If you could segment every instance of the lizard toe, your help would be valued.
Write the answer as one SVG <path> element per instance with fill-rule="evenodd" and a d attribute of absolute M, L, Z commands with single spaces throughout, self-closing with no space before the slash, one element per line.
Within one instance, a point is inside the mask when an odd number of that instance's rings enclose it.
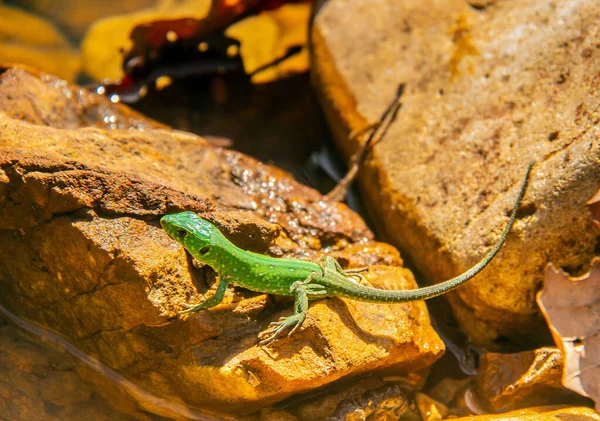
<path fill-rule="evenodd" d="M 298 328 L 300 324 L 298 318 L 294 316 L 287 317 L 282 317 L 279 321 L 270 323 L 271 328 L 259 334 L 259 338 L 268 337 L 258 343 L 261 345 L 265 345 L 270 343 L 281 336 L 287 329 L 293 326 L 292 331 L 288 335 L 288 336 L 292 333 Z"/>
<path fill-rule="evenodd" d="M 276 337 L 270 337 L 260 341 L 259 344 L 260 345 L 262 346 L 267 345 L 273 342 L 275 338 Z"/>
<path fill-rule="evenodd" d="M 277 338 L 280 336 L 281 332 L 279 329 L 273 329 L 266 331 L 259 335 L 259 338 L 267 337 L 258 343 L 261 345 L 265 345 L 271 343 Z"/>
<path fill-rule="evenodd" d="M 300 326 L 302 324 L 298 322 L 298 323 L 295 324 L 295 325 L 290 331 L 287 336 L 291 336 Z"/>

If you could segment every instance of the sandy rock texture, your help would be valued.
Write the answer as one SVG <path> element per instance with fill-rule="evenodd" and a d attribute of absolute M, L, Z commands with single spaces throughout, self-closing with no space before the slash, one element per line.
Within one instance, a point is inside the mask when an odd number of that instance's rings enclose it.
<path fill-rule="evenodd" d="M 549 260 L 566 269 L 579 273 L 589 265 L 600 231 L 594 227 L 585 203 L 600 186 L 600 3 L 588 0 L 500 2 L 432 1 L 412 2 L 357 0 L 330 0 L 321 6 L 312 29 L 314 79 L 339 147 L 347 157 L 357 150 L 357 141 L 347 141 L 349 133 L 377 120 L 401 82 L 406 83 L 402 110 L 383 141 L 376 145 L 360 175 L 366 203 L 383 234 L 409 254 L 416 267 L 430 283 L 453 277 L 477 262 L 497 240 L 505 223 L 529 161 L 535 161 L 531 182 L 517 222 L 503 251 L 480 276 L 449 296 L 456 317 L 473 341 L 495 349 L 507 344 L 548 343 L 549 337 L 534 300 L 543 278 L 543 268 Z"/>
<path fill-rule="evenodd" d="M 496 414 L 482 415 L 454 418 L 454 420 L 461 421 L 539 421 L 559 421 L 567 419 L 573 420 L 590 421 L 600 420 L 600 415 L 595 411 L 589 408 L 583 407 L 573 407 L 556 409 L 555 407 L 550 406 L 546 407 L 539 407 Z"/>
<path fill-rule="evenodd" d="M 257 334 L 282 315 L 291 314 L 291 302 L 233 288 L 228 291 L 224 303 L 213 310 L 192 315 L 184 321 L 175 316 L 185 302 L 200 300 L 213 293 L 214 272 L 194 261 L 159 227 L 159 218 L 166 213 L 193 210 L 216 223 L 233 242 L 247 249 L 282 257 L 315 258 L 328 251 L 347 267 L 371 266 L 366 278 L 374 285 L 384 288 L 416 288 L 416 283 L 394 247 L 372 241 L 372 235 L 361 220 L 344 205 L 324 202 L 318 193 L 295 182 L 287 174 L 235 152 L 212 147 L 200 137 L 170 130 L 127 109 L 48 75 L 36 73 L 23 68 L 3 68 L 0 79 L 0 304 L 14 315 L 56 332 L 74 347 L 95 358 L 149 393 L 194 409 L 248 413 L 297 393 L 307 391 L 346 377 L 383 369 L 388 373 L 404 373 L 430 366 L 443 352 L 443 343 L 432 329 L 424 303 L 379 305 L 332 299 L 312 303 L 305 325 L 294 335 L 266 348 L 258 346 Z"/>

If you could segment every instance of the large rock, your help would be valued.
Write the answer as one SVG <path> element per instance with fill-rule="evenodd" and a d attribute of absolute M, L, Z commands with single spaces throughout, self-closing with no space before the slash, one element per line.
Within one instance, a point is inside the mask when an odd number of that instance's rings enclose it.
<path fill-rule="evenodd" d="M 211 291 L 214 272 L 192 260 L 157 224 L 161 215 L 186 209 L 199 212 L 219 225 L 225 234 L 241 247 L 284 257 L 315 258 L 327 250 L 347 266 L 372 266 L 366 276 L 372 284 L 386 288 L 413 288 L 417 286 L 394 247 L 375 242 L 362 221 L 342 204 L 324 202 L 318 193 L 293 181 L 287 174 L 235 152 L 210 147 L 205 140 L 189 134 L 168 130 L 126 109 L 52 77 L 16 68 L 0 73 L 0 227 L 0 303 L 17 316 L 56 331 L 77 348 L 94 357 L 154 395 L 213 411 L 248 413 L 296 393 L 310 390 L 342 378 L 374 370 L 414 371 L 432 364 L 443 353 L 443 344 L 430 326 L 425 303 L 381 305 L 331 299 L 312 303 L 306 322 L 297 333 L 267 348 L 258 346 L 257 334 L 272 321 L 291 312 L 291 303 L 243 290 L 230 289 L 222 306 L 181 320 L 174 316 L 184 302 L 198 300 Z"/>
<path fill-rule="evenodd" d="M 406 85 L 402 110 L 384 139 L 376 145 L 359 176 L 367 203 L 380 230 L 409 254 L 422 275 L 431 282 L 453 277 L 478 261 L 499 238 L 529 161 L 536 162 L 519 219 L 499 256 L 482 274 L 449 296 L 456 316 L 473 341 L 490 346 L 516 341 L 532 345 L 549 339 L 533 298 L 543 278 L 543 268 L 549 260 L 572 271 L 584 270 L 594 252 L 600 230 L 593 226 L 585 203 L 600 186 L 600 108 L 600 3 L 586 0 L 499 2 L 431 1 L 417 2 L 354 0 L 329 0 L 319 10 L 312 31 L 314 78 L 339 146 L 347 157 L 357 150 L 358 141 L 348 140 L 348 134 L 376 120 L 403 81 Z"/>

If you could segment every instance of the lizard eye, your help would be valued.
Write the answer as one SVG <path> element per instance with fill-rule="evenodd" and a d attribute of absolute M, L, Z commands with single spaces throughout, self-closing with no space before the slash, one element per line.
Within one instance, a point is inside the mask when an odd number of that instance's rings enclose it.
<path fill-rule="evenodd" d="M 187 237 L 188 233 L 186 230 L 180 230 L 177 232 L 180 237 L 183 238 Z"/>
<path fill-rule="evenodd" d="M 203 255 L 209 252 L 210 251 L 210 247 L 208 246 L 206 246 L 204 247 L 199 250 L 199 254 Z"/>

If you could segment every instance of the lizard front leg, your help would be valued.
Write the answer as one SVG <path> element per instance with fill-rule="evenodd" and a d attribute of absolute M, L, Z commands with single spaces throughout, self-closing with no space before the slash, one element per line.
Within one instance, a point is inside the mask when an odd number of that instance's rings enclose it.
<path fill-rule="evenodd" d="M 228 285 L 229 285 L 230 281 L 229 277 L 225 277 L 219 280 L 217 289 L 214 295 L 203 302 L 199 304 L 194 305 L 188 304 L 183 304 L 188 307 L 187 309 L 178 313 L 180 315 L 187 314 L 201 310 L 205 310 L 210 308 L 216 306 L 222 302 Z"/>

